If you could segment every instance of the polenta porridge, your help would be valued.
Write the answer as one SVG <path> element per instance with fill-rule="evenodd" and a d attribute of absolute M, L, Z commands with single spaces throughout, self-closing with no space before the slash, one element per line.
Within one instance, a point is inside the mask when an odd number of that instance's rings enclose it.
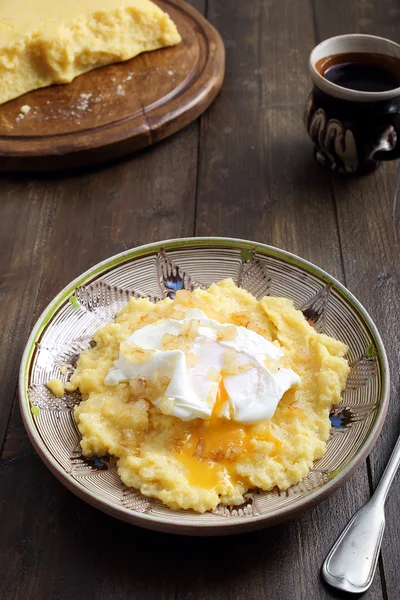
<path fill-rule="evenodd" d="M 344 343 L 316 332 L 289 299 L 264 296 L 260 301 L 228 279 L 210 286 L 208 290 L 178 291 L 175 298 L 153 303 L 146 299 L 132 299 L 117 315 L 115 322 L 100 329 L 94 336 L 95 346 L 82 352 L 66 390 L 80 389 L 83 400 L 75 409 L 75 417 L 82 436 L 81 445 L 84 456 L 116 456 L 118 474 L 125 485 L 138 489 L 146 496 L 157 498 L 173 509 L 191 509 L 202 512 L 213 509 L 219 504 L 238 505 L 245 501 L 244 495 L 251 489 L 270 490 L 276 486 L 283 491 L 307 475 L 314 461 L 324 455 L 330 428 L 329 412 L 332 404 L 339 401 L 349 370 L 345 355 L 348 349 Z"/>

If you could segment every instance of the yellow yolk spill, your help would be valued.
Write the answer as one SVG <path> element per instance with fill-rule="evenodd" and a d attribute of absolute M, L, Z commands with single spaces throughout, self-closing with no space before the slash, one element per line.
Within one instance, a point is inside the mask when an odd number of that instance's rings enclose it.
<path fill-rule="evenodd" d="M 227 392 L 224 384 L 222 378 L 220 380 L 215 402 L 211 416 L 211 420 L 215 420 L 215 419 L 220 417 L 222 411 L 225 404 L 229 399 L 229 396 Z"/>
<path fill-rule="evenodd" d="M 240 482 L 235 472 L 234 465 L 238 457 L 245 453 L 251 452 L 254 448 L 252 441 L 256 440 L 274 443 L 277 446 L 282 446 L 282 441 L 272 433 L 269 425 L 265 429 L 260 436 L 255 425 L 245 425 L 220 417 L 223 408 L 229 397 L 221 378 L 211 417 L 207 420 L 197 419 L 188 433 L 180 449 L 175 456 L 184 466 L 187 472 L 186 477 L 191 486 L 195 486 L 217 491 L 220 484 L 232 486 Z"/>

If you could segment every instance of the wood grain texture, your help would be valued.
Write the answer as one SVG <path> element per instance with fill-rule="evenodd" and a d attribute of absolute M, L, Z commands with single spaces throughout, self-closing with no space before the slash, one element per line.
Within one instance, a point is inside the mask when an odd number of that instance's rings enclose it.
<path fill-rule="evenodd" d="M 400 309 L 400 282 L 399 175 L 399 163 L 386 163 L 375 173 L 365 178 L 354 180 L 332 178 L 340 232 L 346 283 L 349 288 L 359 299 L 370 313 L 381 334 L 388 353 L 391 373 L 391 403 L 382 433 L 370 457 L 373 484 L 375 488 L 384 469 L 400 430 L 400 405 L 398 401 L 400 392 L 399 364 L 400 343 L 396 334 Z M 379 35 L 400 42 L 399 4 L 388 0 L 378 3 L 363 0 L 357 3 L 341 2 L 315 2 L 317 30 L 321 39 L 350 31 Z M 383 568 L 387 597 L 394 600 L 400 596 L 400 575 L 396 561 L 400 550 L 400 525 L 398 517 L 400 508 L 399 481 L 396 480 L 388 501 L 386 512 L 387 523 L 382 548 Z"/>
<path fill-rule="evenodd" d="M 30 93 L 0 106 L 0 171 L 39 171 L 60 170 L 96 164 L 123 156 L 130 152 L 143 148 L 169 136 L 197 118 L 211 103 L 219 91 L 224 77 L 225 63 L 224 47 L 217 31 L 197 11 L 182 0 L 156 0 L 160 7 L 169 13 L 176 24 L 183 41 L 175 46 L 141 54 L 128 61 L 96 69 L 77 78 L 70 84 L 47 87 Z M 19 116 L 21 105 L 29 105 L 32 109 L 24 119 Z"/>
<path fill-rule="evenodd" d="M 57 202 L 58 191 L 46 182 L 21 182 L 13 180 L 0 181 L 0 290 L 3 308 L 0 312 L 0 325 L 2 334 L 0 340 L 0 364 L 2 388 L 0 407 L 0 450 L 2 446 L 15 390 L 21 354 L 32 324 L 32 313 L 35 307 L 44 266 L 43 256 L 44 255 L 53 213 Z"/>
<path fill-rule="evenodd" d="M 397 0 L 317 0 L 315 16 L 308 0 L 235 0 L 208 0 L 208 17 L 222 34 L 227 50 L 227 77 L 219 97 L 202 118 L 200 130 L 198 121 L 169 139 L 115 166 L 64 176 L 44 176 L 40 179 L 14 177 L 0 180 L 0 262 L 4 310 L 0 316 L 3 392 L 0 403 L 0 446 L 7 431 L 0 460 L 0 596 L 6 600 L 202 600 L 319 600 L 348 597 L 323 586 L 319 573 L 322 560 L 353 512 L 370 497 L 366 465 L 361 467 L 348 483 L 328 500 L 292 522 L 252 534 L 217 539 L 181 538 L 138 529 L 101 514 L 70 494 L 44 467 L 27 439 L 16 403 L 8 423 L 22 349 L 35 318 L 50 300 L 71 279 L 104 257 L 138 244 L 181 235 L 232 235 L 274 244 L 297 253 L 323 267 L 343 281 L 359 296 L 381 329 L 391 360 L 394 391 L 398 393 L 397 367 L 398 291 L 399 215 L 396 164 L 391 164 L 367 179 L 348 180 L 334 179 L 312 161 L 312 148 L 301 123 L 303 105 L 310 85 L 306 63 L 315 40 L 314 20 L 320 37 L 364 29 L 398 39 Z M 394 489 L 388 505 L 383 555 L 385 582 L 377 576 L 366 600 L 395 600 L 399 597 L 398 552 L 398 496 Z M 398 404 L 392 402 L 385 430 L 370 460 L 375 484 L 387 458 L 399 424 Z M 203 12 L 204 2 L 191 2 Z"/>
<path fill-rule="evenodd" d="M 208 17 L 222 34 L 227 51 L 227 69 L 225 82 L 219 97 L 201 121 L 199 183 L 196 228 L 196 235 L 223 235 L 253 239 L 278 246 L 296 253 L 326 269 L 343 281 L 344 276 L 330 174 L 313 162 L 311 145 L 304 130 L 302 115 L 306 98 L 311 87 L 307 68 L 308 56 L 314 44 L 313 15 L 308 1 L 267 2 L 261 3 L 236 2 L 227 15 L 222 1 L 210 0 Z M 260 545 L 258 549 L 265 559 L 258 565 L 251 552 L 255 565 L 252 576 L 258 589 L 254 597 L 290 598 L 293 589 L 299 598 L 319 599 L 336 596 L 319 581 L 319 569 L 327 552 L 357 507 L 370 498 L 367 469 L 365 464 L 346 486 L 325 503 L 292 523 L 259 533 Z M 248 579 L 238 577 L 232 585 L 230 593 L 245 599 L 249 584 Z M 379 574 L 366 598 L 382 598 Z M 192 587 L 188 577 L 178 597 L 184 599 Z M 205 567 L 204 562 L 195 567 L 199 577 Z M 272 548 L 282 548 L 277 561 Z M 200 584 L 193 596 L 202 598 Z M 286 573 L 283 584 L 280 572 Z"/>
<path fill-rule="evenodd" d="M 11 356 L 4 366 L 10 395 L 2 398 L 0 422 L 6 424 L 17 381 L 17 372 L 22 350 L 34 321 L 51 298 L 70 280 L 97 261 L 129 247 L 165 238 L 185 236 L 193 234 L 198 142 L 198 123 L 193 123 L 180 134 L 149 150 L 141 151 L 133 159 L 106 169 L 71 174 L 67 177 L 49 177 L 34 181 L 11 178 L 0 182 L 4 190 L 10 190 L 13 202 L 4 232 L 10 245 L 15 234 L 14 252 L 3 253 L 2 269 L 16 280 L 7 297 L 12 314 L 4 314 L 3 324 L 18 338 L 18 344 L 13 344 L 11 336 L 2 338 L 2 356 Z M 122 598 L 142 599 L 173 598 L 177 578 L 168 573 L 173 572 L 174 556 L 161 537 L 145 537 L 144 532 L 125 526 L 86 506 L 60 485 L 41 463 L 27 439 L 16 402 L 0 461 L 0 507 L 5 519 L 0 519 L 0 564 L 1 598 L 6 600 L 73 599 L 79 598 L 112 600 Z M 13 273 L 13 253 L 18 256 L 23 235 L 30 236 L 26 243 L 26 274 L 31 269 L 35 288 L 33 293 L 25 280 Z M 162 547 L 157 559 L 165 566 L 165 575 L 154 578 L 154 565 L 148 560 L 154 545 Z M 17 232 L 14 228 L 24 199 L 31 212 L 37 201 L 35 219 L 27 212 Z M 34 234 L 41 242 L 40 251 L 33 252 L 31 238 Z M 40 216 L 46 225 L 46 236 L 39 226 Z M 4 217 L 4 205 L 0 203 L 0 222 Z M 21 312 L 26 323 L 19 323 Z M 118 549 L 117 553 L 111 552 L 111 545 Z M 10 363 L 14 370 L 8 374 Z"/>

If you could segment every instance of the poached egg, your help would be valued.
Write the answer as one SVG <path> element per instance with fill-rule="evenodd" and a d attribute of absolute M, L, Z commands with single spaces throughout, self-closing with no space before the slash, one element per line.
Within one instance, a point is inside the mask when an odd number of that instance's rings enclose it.
<path fill-rule="evenodd" d="M 113 386 L 139 378 L 149 381 L 155 377 L 167 377 L 169 382 L 163 396 L 152 401 L 165 414 L 172 415 L 184 421 L 199 419 L 210 419 L 212 415 L 245 424 L 251 424 L 271 419 L 282 396 L 291 387 L 300 383 L 300 378 L 293 370 L 282 367 L 279 361 L 283 355 L 282 350 L 255 332 L 244 327 L 220 323 L 208 318 L 200 309 L 189 309 L 182 320 L 164 319 L 135 331 L 120 347 L 119 356 L 105 378 L 105 385 Z M 191 330 L 190 349 L 165 349 L 165 336 L 184 336 Z M 133 354 L 126 349 L 130 347 L 148 351 L 140 362 L 132 358 Z"/>

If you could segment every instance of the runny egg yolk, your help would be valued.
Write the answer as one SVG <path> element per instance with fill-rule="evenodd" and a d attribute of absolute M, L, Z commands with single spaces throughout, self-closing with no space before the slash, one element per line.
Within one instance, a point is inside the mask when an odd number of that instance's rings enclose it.
<path fill-rule="evenodd" d="M 227 392 L 222 377 L 220 380 L 215 402 L 213 408 L 211 416 L 211 420 L 214 420 L 220 416 L 224 407 L 224 406 L 229 399 L 229 396 Z"/>
<path fill-rule="evenodd" d="M 184 466 L 187 479 L 191 486 L 214 490 L 219 494 L 218 485 L 231 486 L 240 483 L 240 479 L 235 470 L 234 466 L 238 457 L 253 451 L 255 441 L 273 442 L 276 448 L 282 447 L 283 441 L 275 435 L 267 421 L 263 427 L 251 425 L 244 425 L 220 416 L 225 404 L 229 398 L 221 378 L 211 418 L 207 420 L 196 419 L 175 456 Z"/>

